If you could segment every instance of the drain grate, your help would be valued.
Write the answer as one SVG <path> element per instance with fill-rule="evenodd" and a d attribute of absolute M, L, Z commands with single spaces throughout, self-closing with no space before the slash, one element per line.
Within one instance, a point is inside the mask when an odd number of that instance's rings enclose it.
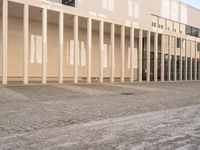
<path fill-rule="evenodd" d="M 129 93 L 131 92 L 127 93 L 121 93 L 121 95 L 134 95 L 134 93 Z"/>

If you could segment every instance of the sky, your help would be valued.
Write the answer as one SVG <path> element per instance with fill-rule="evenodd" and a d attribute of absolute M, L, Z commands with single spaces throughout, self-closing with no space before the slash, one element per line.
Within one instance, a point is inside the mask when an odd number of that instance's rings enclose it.
<path fill-rule="evenodd" d="M 192 6 L 200 9 L 200 0 L 179 0 L 181 1 Z"/>

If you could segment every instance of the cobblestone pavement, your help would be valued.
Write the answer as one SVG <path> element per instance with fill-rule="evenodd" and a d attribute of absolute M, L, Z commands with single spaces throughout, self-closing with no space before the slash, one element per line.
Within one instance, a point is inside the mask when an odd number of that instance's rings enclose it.
<path fill-rule="evenodd" d="M 0 150 L 30 150 L 83 150 L 87 149 L 94 150 L 110 150 L 114 149 L 121 150 L 141 150 L 145 149 L 149 150 L 153 149 L 158 150 L 172 150 L 176 149 L 181 150 L 196 150 L 200 149 L 200 82 L 182 82 L 178 83 L 173 82 L 169 83 L 156 83 L 112 84 L 108 83 L 102 84 L 80 84 L 76 85 L 72 84 L 60 84 L 39 85 L 35 84 L 27 86 L 13 84 L 8 86 L 0 86 Z"/>

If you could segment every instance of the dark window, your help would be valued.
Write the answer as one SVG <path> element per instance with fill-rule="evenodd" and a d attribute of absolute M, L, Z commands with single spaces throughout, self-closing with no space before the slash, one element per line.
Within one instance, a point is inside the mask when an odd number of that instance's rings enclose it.
<path fill-rule="evenodd" d="M 67 5 L 74 7 L 75 7 L 75 0 L 62 0 L 62 4 Z"/>
<path fill-rule="evenodd" d="M 197 51 L 200 51 L 200 43 L 198 43 L 197 46 Z"/>
<path fill-rule="evenodd" d="M 197 29 L 193 27 L 192 28 L 192 36 L 197 36 Z"/>
<path fill-rule="evenodd" d="M 186 33 L 187 35 L 191 35 L 192 33 L 192 27 L 188 26 L 186 26 Z"/>
<path fill-rule="evenodd" d="M 200 37 L 200 29 L 199 28 L 197 33 L 198 35 L 196 36 Z"/>
<path fill-rule="evenodd" d="M 177 48 L 181 48 L 181 38 L 177 38 Z"/>

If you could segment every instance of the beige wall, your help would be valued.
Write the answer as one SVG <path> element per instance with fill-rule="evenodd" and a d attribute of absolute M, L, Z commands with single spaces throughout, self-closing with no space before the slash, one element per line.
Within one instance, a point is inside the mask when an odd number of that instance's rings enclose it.
<path fill-rule="evenodd" d="M 18 18 L 9 17 L 9 23 L 8 21 L 9 26 L 8 43 L 8 77 L 12 80 L 14 77 L 18 80 L 22 81 L 23 75 L 23 23 L 22 19 Z M 54 24 L 48 24 L 48 55 L 47 60 L 48 58 L 47 67 L 47 76 L 50 80 L 50 78 L 54 78 L 54 79 L 58 77 L 59 57 L 59 42 L 58 25 Z M 35 63 L 31 63 L 31 35 L 35 35 L 42 36 L 42 24 L 41 22 L 30 20 L 29 33 L 29 79 L 37 78 L 39 81 L 41 77 L 42 64 Z M 69 41 L 73 39 L 73 28 L 65 25 L 64 32 L 64 77 L 73 77 L 73 66 L 66 62 L 69 56 Z M 93 30 L 92 35 L 92 77 L 99 77 L 99 33 Z M 115 39 L 115 77 L 120 77 L 121 74 L 120 69 L 121 71 L 120 44 L 121 36 L 116 34 Z M 130 37 L 126 37 L 125 48 L 125 77 L 130 77 L 130 72 L 128 68 L 128 50 L 130 46 Z M 82 29 L 79 29 L 79 40 L 84 42 L 86 49 L 87 34 L 86 30 Z M 86 66 L 79 66 L 79 77 L 86 77 Z M 104 44 L 110 44 L 110 34 L 104 33 Z M 110 77 L 110 68 L 109 66 L 106 68 L 104 68 L 104 77 Z M 138 51 L 138 41 L 139 40 L 135 39 L 135 51 Z M 0 61 L 0 73 L 2 76 L 2 61 Z M 137 66 L 135 66 L 135 79 L 137 79 Z M 2 37 L 0 37 L 0 45 L 2 46 Z M 0 50 L 0 57 L 2 57 L 2 48 Z M 137 61 L 137 55 L 134 56 L 135 61 Z"/>

